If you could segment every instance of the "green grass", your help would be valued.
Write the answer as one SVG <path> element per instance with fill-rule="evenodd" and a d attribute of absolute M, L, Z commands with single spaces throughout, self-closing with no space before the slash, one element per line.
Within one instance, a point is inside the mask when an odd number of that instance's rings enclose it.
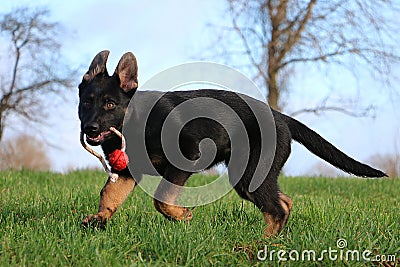
<path fill-rule="evenodd" d="M 84 215 L 96 212 L 100 189 L 105 181 L 105 173 L 98 171 L 76 171 L 66 175 L 42 172 L 0 172 L 0 266 L 183 266 L 286 266 L 374 266 L 374 264 L 362 261 L 329 260 L 327 253 L 323 261 L 296 261 L 278 262 L 276 253 L 273 261 L 257 261 L 257 252 L 267 246 L 268 250 L 300 251 L 313 250 L 319 253 L 330 248 L 337 249 L 336 242 L 340 237 L 347 240 L 347 249 L 360 251 L 369 250 L 374 254 L 395 254 L 398 263 L 400 247 L 400 179 L 374 179 L 326 178 L 280 178 L 280 184 L 283 191 L 293 198 L 294 206 L 288 225 L 277 238 L 263 239 L 262 233 L 265 226 L 260 212 L 249 202 L 243 202 L 233 191 L 214 204 L 198 207 L 194 212 L 194 219 L 189 223 L 167 221 L 154 209 L 152 199 L 138 187 L 108 224 L 105 231 L 81 228 L 80 222 Z M 198 177 L 199 184 L 210 177 Z M 190 184 L 195 185 L 197 180 L 192 180 Z"/>

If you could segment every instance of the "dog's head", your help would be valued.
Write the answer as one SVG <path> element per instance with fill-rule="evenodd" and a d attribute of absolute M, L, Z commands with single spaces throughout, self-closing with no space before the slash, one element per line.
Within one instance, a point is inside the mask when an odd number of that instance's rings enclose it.
<path fill-rule="evenodd" d="M 135 56 L 129 52 L 123 55 L 119 62 L 113 75 L 109 76 L 107 71 L 106 64 L 109 53 L 109 51 L 102 51 L 95 56 L 87 72 L 83 77 L 82 81 L 79 86 L 79 118 L 81 122 L 81 129 L 86 135 L 87 142 L 91 145 L 98 145 L 112 136 L 112 133 L 108 130 L 112 126 L 121 130 L 126 109 L 138 86 L 137 73 L 137 62 Z"/>

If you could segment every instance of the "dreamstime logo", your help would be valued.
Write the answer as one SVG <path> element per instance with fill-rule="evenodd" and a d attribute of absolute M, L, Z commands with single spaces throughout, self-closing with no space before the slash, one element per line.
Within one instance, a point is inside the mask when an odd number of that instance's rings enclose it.
<path fill-rule="evenodd" d="M 197 206 L 213 202 L 228 193 L 239 181 L 244 176 L 248 176 L 249 186 L 248 191 L 253 192 L 263 183 L 269 171 L 275 154 L 276 136 L 274 120 L 270 109 L 264 101 L 255 100 L 264 98 L 257 86 L 243 74 L 224 65 L 206 62 L 195 62 L 180 65 L 170 68 L 156 75 L 140 87 L 130 102 L 124 121 L 123 133 L 127 142 L 127 152 L 131 160 L 128 167 L 142 189 L 153 197 L 166 203 L 166 199 L 159 199 L 155 192 L 160 182 L 170 187 L 170 192 L 179 192 L 179 206 Z M 176 169 L 189 173 L 194 173 L 204 170 L 217 160 L 226 161 L 227 166 L 217 179 L 205 185 L 196 187 L 178 186 L 163 178 L 148 177 L 140 179 L 141 173 L 159 175 L 156 168 L 159 155 L 153 155 L 154 147 L 160 147 L 168 160 Z M 169 91 L 184 91 L 189 89 L 212 89 L 229 91 L 231 93 L 203 91 L 179 93 L 179 97 L 174 97 Z M 222 149 L 229 150 L 230 159 L 220 159 L 216 156 L 226 153 Z M 224 139 L 224 148 L 217 139 L 221 138 L 221 132 Z M 219 136 L 213 134 L 217 131 L 206 127 L 217 127 Z M 249 160 L 253 167 L 252 171 L 248 169 Z M 149 139 L 149 132 L 155 133 Z"/>
<path fill-rule="evenodd" d="M 342 249 L 347 247 L 347 240 L 341 238 L 339 239 L 338 239 L 336 244 L 339 249 Z"/>
<path fill-rule="evenodd" d="M 348 244 L 346 239 L 339 238 L 336 243 L 336 247 L 330 247 L 319 252 L 315 250 L 301 250 L 303 251 L 293 250 L 288 251 L 286 250 L 277 250 L 273 249 L 269 250 L 268 246 L 264 245 L 264 249 L 258 251 L 257 255 L 257 259 L 261 261 L 276 261 L 274 260 L 283 261 L 322 261 L 327 259 L 331 261 L 360 261 L 383 262 L 385 261 L 390 262 L 396 262 L 396 254 L 382 255 L 374 255 L 371 250 L 352 250 L 347 248 Z"/>

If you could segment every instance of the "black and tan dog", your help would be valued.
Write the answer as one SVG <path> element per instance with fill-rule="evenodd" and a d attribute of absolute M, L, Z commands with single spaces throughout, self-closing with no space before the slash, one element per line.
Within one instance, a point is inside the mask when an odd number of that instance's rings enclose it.
<path fill-rule="evenodd" d="M 160 139 L 163 122 L 174 107 L 188 100 L 201 97 L 215 99 L 224 103 L 230 107 L 239 115 L 235 118 L 222 118 L 228 120 L 241 119 L 249 136 L 250 153 L 245 170 L 239 177 L 234 167 L 228 167 L 229 179 L 235 181 L 234 188 L 241 197 L 254 203 L 262 212 L 267 226 L 265 231 L 266 237 L 278 234 L 287 222 L 292 206 L 292 200 L 278 189 L 277 178 L 290 153 L 292 139 L 304 145 L 308 150 L 340 169 L 358 176 L 367 177 L 382 177 L 386 174 L 350 158 L 305 125 L 292 118 L 272 110 L 272 114 L 276 129 L 276 148 L 271 167 L 262 169 L 265 178 L 260 186 L 254 191 L 250 192 L 248 188 L 257 164 L 266 160 L 261 157 L 260 145 L 262 141 L 257 120 L 248 106 L 236 93 L 218 90 L 197 90 L 195 91 L 180 91 L 165 93 L 153 108 L 146 122 L 145 141 L 147 153 L 154 168 L 167 182 L 161 182 L 156 191 L 154 202 L 156 209 L 168 218 L 179 220 L 189 220 L 193 215 L 188 208 L 175 205 L 179 192 L 171 187 L 169 182 L 182 187 L 193 172 L 179 169 L 169 162 L 163 151 Z M 121 140 L 108 130 L 112 126 L 121 131 L 128 105 L 131 99 L 143 97 L 151 92 L 136 92 L 138 86 L 137 73 L 138 69 L 136 60 L 132 52 L 123 55 L 113 75 L 109 76 L 105 65 L 110 51 L 101 51 L 93 60 L 79 87 L 79 117 L 81 121 L 81 129 L 86 135 L 87 142 L 92 145 L 101 145 L 106 156 L 121 145 Z M 120 177 L 116 183 L 108 181 L 102 189 L 98 213 L 83 219 L 83 225 L 99 225 L 104 228 L 105 223 L 121 205 L 144 174 L 153 174 L 133 153 L 131 160 L 134 164 L 133 168 L 116 171 Z M 232 153 L 239 153 L 232 150 L 229 136 L 223 126 L 214 121 L 200 118 L 185 125 L 180 133 L 179 142 L 183 155 L 189 159 L 193 160 L 199 157 L 199 142 L 205 138 L 212 139 L 216 146 L 216 156 L 208 168 L 222 161 L 228 164 Z M 270 109 L 266 104 L 260 104 L 260 109 Z M 133 116 L 140 117 L 139 110 Z"/>

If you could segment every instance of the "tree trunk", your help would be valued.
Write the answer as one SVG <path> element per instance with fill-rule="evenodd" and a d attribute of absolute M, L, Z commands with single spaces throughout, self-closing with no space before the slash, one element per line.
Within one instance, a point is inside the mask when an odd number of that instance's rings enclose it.
<path fill-rule="evenodd" d="M 3 120 L 2 122 L 3 115 L 4 114 L 0 113 L 0 142 L 1 144 L 3 133 Z"/>
<path fill-rule="evenodd" d="M 279 95 L 279 90 L 277 82 L 277 72 L 272 71 L 269 73 L 268 90 L 268 94 L 267 99 L 268 97 L 268 103 L 270 107 L 276 110 L 280 110 L 278 105 Z"/>

